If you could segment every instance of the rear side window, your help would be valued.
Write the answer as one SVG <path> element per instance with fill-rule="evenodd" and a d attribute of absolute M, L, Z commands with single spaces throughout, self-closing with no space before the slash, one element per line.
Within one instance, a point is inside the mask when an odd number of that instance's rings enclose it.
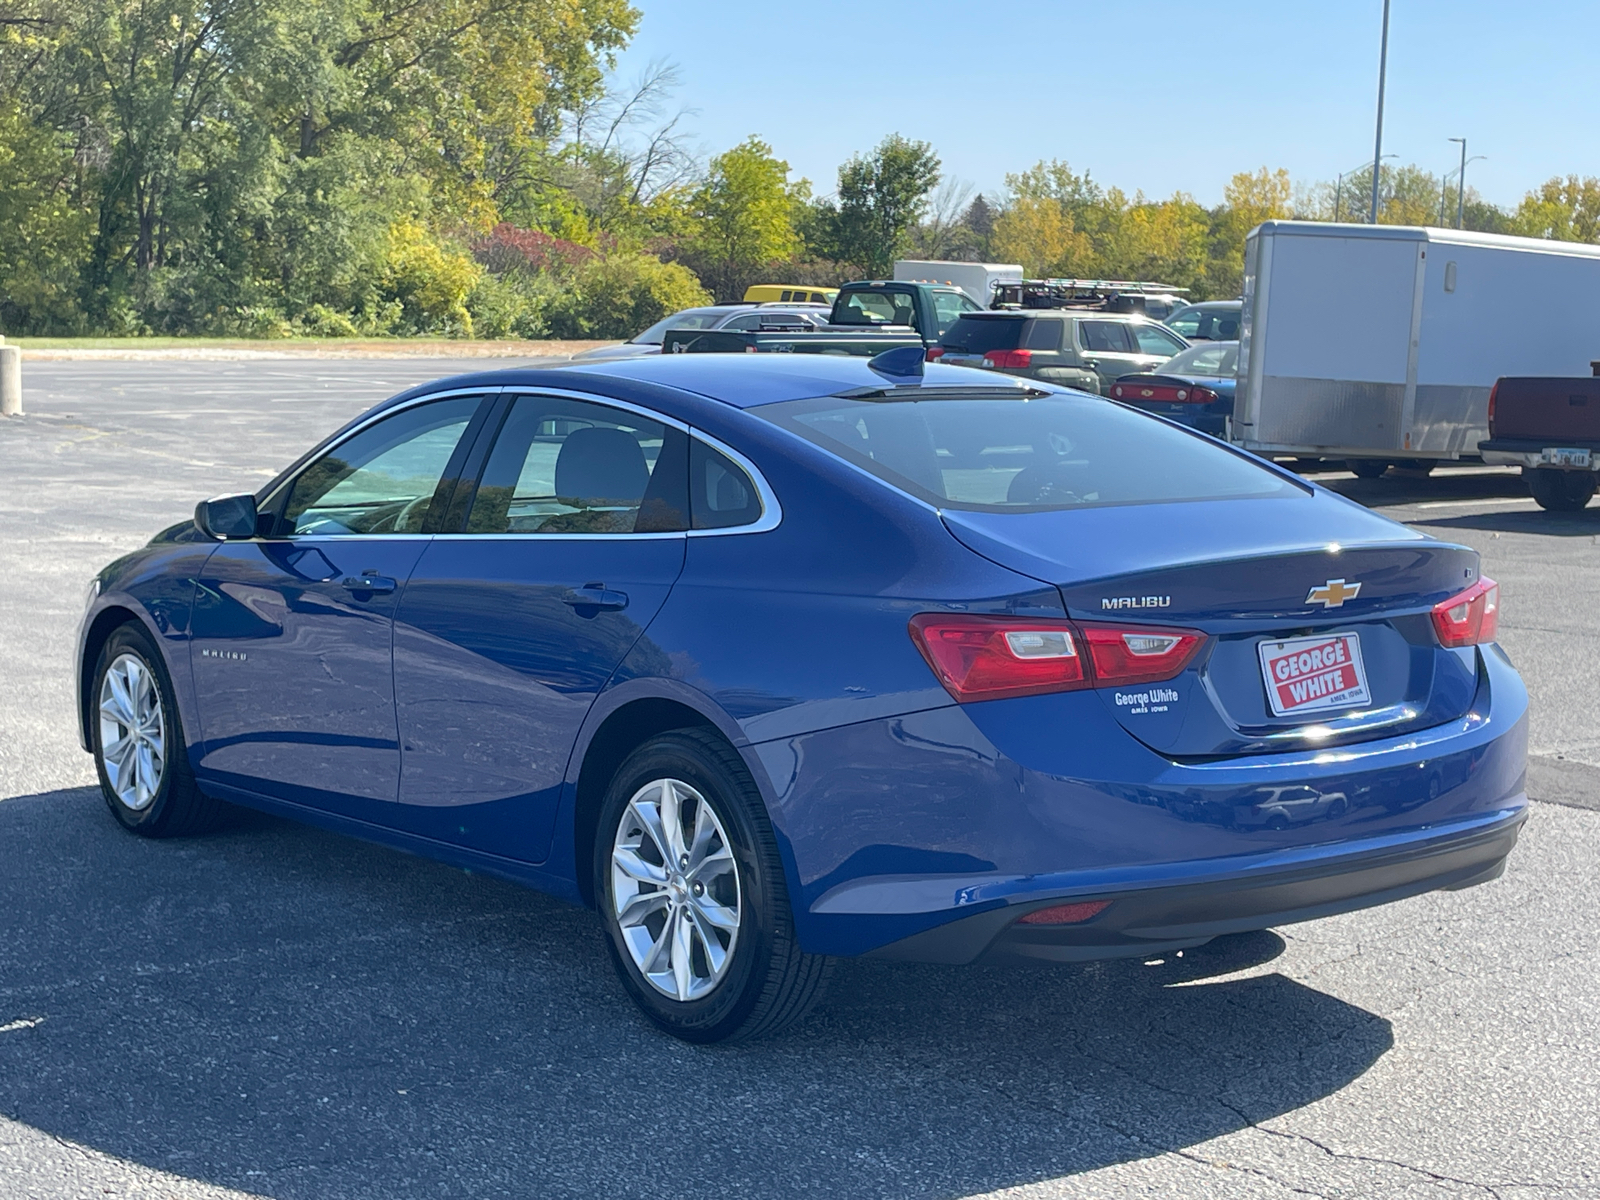
<path fill-rule="evenodd" d="M 1043 351 L 1059 351 L 1064 321 L 1047 319 L 1034 319 L 1029 325 L 1024 342 L 1024 348 Z"/>
<path fill-rule="evenodd" d="M 1080 325 L 1080 335 L 1083 349 L 1090 352 L 1133 353 L 1139 352 L 1128 325 L 1121 322 L 1084 320 Z"/>
<path fill-rule="evenodd" d="M 841 458 L 936 506 L 994 512 L 1056 510 L 1103 506 L 1302 494 L 1292 483 L 1222 446 L 1134 411 L 1093 398 L 1054 394 L 1026 399 L 848 400 L 836 397 L 761 406 L 748 410 L 795 432 Z"/>
<path fill-rule="evenodd" d="M 466 532 L 478 534 L 606 534 L 683 531 L 687 526 L 684 478 L 687 436 L 680 431 L 621 409 L 557 397 L 517 396 L 499 431 L 471 508 Z"/>
<path fill-rule="evenodd" d="M 836 315 L 836 323 L 873 326 L 886 324 L 915 325 L 915 311 L 913 298 L 909 293 L 882 289 L 850 293 Z"/>
<path fill-rule="evenodd" d="M 1025 318 L 1008 316 L 998 317 L 967 315 L 959 318 L 940 339 L 940 344 L 953 351 L 979 354 L 994 350 L 1019 349 L 1028 322 Z"/>
<path fill-rule="evenodd" d="M 693 529 L 724 529 L 753 524 L 760 519 L 763 509 L 757 488 L 747 473 L 725 455 L 696 439 L 691 441 L 689 461 L 691 518 Z"/>

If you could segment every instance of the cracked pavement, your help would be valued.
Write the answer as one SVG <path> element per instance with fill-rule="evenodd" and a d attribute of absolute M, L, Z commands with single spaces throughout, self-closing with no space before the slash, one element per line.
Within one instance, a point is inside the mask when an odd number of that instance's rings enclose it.
<path fill-rule="evenodd" d="M 305 363 L 31 363 L 26 417 L 0 423 L 0 1169 L 0 1196 L 29 1200 L 91 1197 L 234 1198 L 858 1196 L 871 1197 L 1600 1197 L 1600 692 L 1600 623 L 1589 600 L 1600 581 L 1600 506 L 1567 518 L 1538 512 L 1509 473 L 1468 469 L 1366 482 L 1329 471 L 1320 480 L 1436 535 L 1473 544 L 1504 591 L 1502 639 L 1533 693 L 1531 819 L 1501 881 L 1218 943 L 1163 960 L 1010 971 L 845 961 L 819 1013 L 791 1036 L 742 1048 L 701 1050 L 669 1042 L 643 1026 L 616 985 L 591 917 L 517 887 L 254 814 L 217 836 L 162 844 L 127 837 L 104 811 L 72 725 L 69 659 L 85 581 L 98 566 L 188 513 L 198 497 L 252 487 L 335 425 L 400 387 L 476 363 L 317 360 Z"/>

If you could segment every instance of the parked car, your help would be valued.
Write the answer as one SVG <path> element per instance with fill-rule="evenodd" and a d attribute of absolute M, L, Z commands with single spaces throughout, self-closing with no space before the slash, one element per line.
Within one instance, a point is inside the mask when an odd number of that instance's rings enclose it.
<path fill-rule="evenodd" d="M 657 1026 L 695 1043 L 754 1036 L 792 1021 L 821 991 L 829 956 L 864 955 L 945 963 L 1056 962 L 1169 953 L 1232 932 L 1277 926 L 1497 877 L 1524 821 L 1527 692 L 1494 639 L 1499 595 L 1470 548 L 1435 540 L 1193 432 L 1103 400 L 1006 375 L 926 365 L 916 349 L 873 361 L 841 356 L 693 355 L 459 376 L 410 389 L 347 424 L 252 494 L 218 497 L 95 575 L 76 644 L 77 715 L 110 812 L 131 833 L 161 838 L 212 828 L 231 801 L 537 887 L 597 911 L 624 989 Z M 1283 808 L 1290 788 L 1321 799 L 1302 817 Z M 166 913 L 171 937 L 202 915 Z"/>
<path fill-rule="evenodd" d="M 872 356 L 898 347 L 932 345 L 961 314 L 982 310 L 960 287 L 916 282 L 878 280 L 852 282 L 843 286 L 824 322 L 818 330 L 777 333 L 723 329 L 702 332 L 686 329 L 671 329 L 664 336 L 664 352 L 762 352 Z"/>
<path fill-rule="evenodd" d="M 1104 393 L 1115 380 L 1129 373 L 1153 370 L 1187 347 L 1187 343 L 1162 325 L 1136 315 L 1072 309 L 1036 309 L 963 313 L 929 352 L 929 359 L 950 365 L 974 367 L 1037 379 L 1096 393 Z"/>
<path fill-rule="evenodd" d="M 673 329 L 753 331 L 772 329 L 818 328 L 825 324 L 830 310 L 828 304 L 800 303 L 738 303 L 687 309 L 659 321 L 628 341 L 620 344 L 598 347 L 573 355 L 574 362 L 612 361 L 661 353 L 666 332 Z"/>
<path fill-rule="evenodd" d="M 1489 438 L 1478 443 L 1485 464 L 1520 466 L 1529 491 L 1541 508 L 1562 513 L 1583 510 L 1596 493 L 1600 469 L 1600 379 L 1593 375 L 1586 377 L 1502 377 L 1492 387 L 1487 406 Z"/>
<path fill-rule="evenodd" d="M 747 287 L 743 298 L 746 302 L 761 303 L 779 302 L 784 303 L 811 303 L 831 306 L 838 293 L 839 288 L 806 285 L 758 284 Z"/>
<path fill-rule="evenodd" d="M 1184 305 L 1166 317 L 1163 323 L 1190 341 L 1234 341 L 1239 338 L 1242 318 L 1242 301 L 1238 300 L 1200 302 Z"/>
<path fill-rule="evenodd" d="M 1235 376 L 1239 342 L 1209 342 L 1187 348 L 1151 373 L 1128 374 L 1115 381 L 1109 391 L 1110 397 L 1146 411 L 1153 412 L 1226 440 L 1231 422 L 1236 382 Z"/>

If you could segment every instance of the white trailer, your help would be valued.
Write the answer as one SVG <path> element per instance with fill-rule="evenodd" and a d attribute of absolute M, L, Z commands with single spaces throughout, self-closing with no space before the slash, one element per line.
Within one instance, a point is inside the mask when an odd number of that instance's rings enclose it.
<path fill-rule="evenodd" d="M 902 260 L 894 263 L 894 281 L 933 283 L 958 287 L 984 308 L 992 307 L 995 284 L 1002 282 L 1020 283 L 1023 278 L 1023 270 L 1020 264 L 1002 264 L 931 260 Z"/>
<path fill-rule="evenodd" d="M 1486 438 L 1489 389 L 1501 375 L 1582 375 L 1600 355 L 1600 246 L 1430 228 L 1272 221 L 1258 227 L 1247 237 L 1238 388 L 1232 438 L 1253 452 L 1368 460 L 1446 460 L 1477 455 L 1479 441 Z"/>

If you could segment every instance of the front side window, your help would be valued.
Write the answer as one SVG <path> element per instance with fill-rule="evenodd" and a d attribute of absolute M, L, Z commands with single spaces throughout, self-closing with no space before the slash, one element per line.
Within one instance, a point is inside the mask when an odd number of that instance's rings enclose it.
<path fill-rule="evenodd" d="M 424 532 L 424 525 L 458 443 L 483 398 L 470 395 L 421 404 L 374 423 L 315 460 L 303 470 L 292 485 L 280 526 L 295 535 L 360 536 Z"/>
<path fill-rule="evenodd" d="M 1080 323 L 1080 337 L 1083 349 L 1089 352 L 1118 353 L 1138 353 L 1127 323 L 1122 322 L 1086 320 Z"/>
<path fill-rule="evenodd" d="M 830 397 L 760 406 L 747 410 L 788 429 L 895 486 L 938 507 L 1000 512 L 1036 511 L 1132 504 L 1300 494 L 1292 483 L 1224 447 L 1134 411 L 1094 398 L 1054 394 L 1024 398 L 854 400 Z"/>
<path fill-rule="evenodd" d="M 610 534 L 683 531 L 688 527 L 685 477 L 688 439 L 681 431 L 621 409 L 578 400 L 534 395 L 516 397 L 502 424 L 477 489 L 467 521 L 467 532 L 479 534 Z"/>
<path fill-rule="evenodd" d="M 1142 354 L 1170 357 L 1186 348 L 1181 340 L 1160 326 L 1148 323 L 1138 323 L 1131 328 Z"/>

